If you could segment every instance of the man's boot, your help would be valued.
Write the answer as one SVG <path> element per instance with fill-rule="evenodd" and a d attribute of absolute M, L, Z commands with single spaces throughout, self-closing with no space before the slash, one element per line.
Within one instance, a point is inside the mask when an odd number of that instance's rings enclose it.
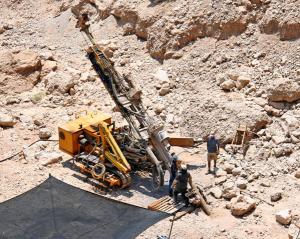
<path fill-rule="evenodd" d="M 182 193 L 183 198 L 185 203 L 185 206 L 188 207 L 189 205 L 189 199 L 185 194 L 188 192 L 186 191 Z"/>
<path fill-rule="evenodd" d="M 173 191 L 173 195 L 174 201 L 177 205 L 178 202 L 178 192 L 177 191 Z"/>

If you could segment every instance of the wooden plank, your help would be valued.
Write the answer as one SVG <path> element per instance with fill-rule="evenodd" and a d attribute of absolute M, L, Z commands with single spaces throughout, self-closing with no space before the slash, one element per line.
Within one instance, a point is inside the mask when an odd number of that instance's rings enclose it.
<path fill-rule="evenodd" d="M 236 132 L 231 144 L 233 145 L 233 143 L 234 145 L 237 137 L 237 132 Z"/>
<path fill-rule="evenodd" d="M 173 213 L 180 211 L 181 209 L 185 207 L 184 203 L 180 202 L 176 204 L 174 203 L 173 199 L 168 196 L 165 196 L 155 201 L 148 206 L 148 209 L 155 211 L 160 211 L 172 214 Z"/>
<path fill-rule="evenodd" d="M 171 204 L 169 202 L 165 202 L 161 204 L 157 207 L 159 210 L 163 210 L 162 209 L 167 207 L 167 206 Z"/>
<path fill-rule="evenodd" d="M 172 214 L 177 212 L 183 208 L 184 206 L 185 208 L 185 205 L 181 205 L 181 207 L 178 207 L 174 208 L 170 211 L 167 212 L 171 214 Z"/>
<path fill-rule="evenodd" d="M 175 207 L 171 204 L 168 204 L 164 206 L 163 209 L 165 211 L 167 211 Z"/>
<path fill-rule="evenodd" d="M 160 202 L 156 204 L 155 207 L 161 207 L 159 206 L 163 205 L 171 199 L 167 196 L 165 197 L 163 197 L 161 201 L 158 201 Z"/>
<path fill-rule="evenodd" d="M 148 209 L 153 210 L 151 209 L 156 209 L 156 207 L 164 201 L 166 201 L 168 198 L 168 196 L 164 196 L 166 197 L 163 197 L 155 201 L 148 206 Z"/>

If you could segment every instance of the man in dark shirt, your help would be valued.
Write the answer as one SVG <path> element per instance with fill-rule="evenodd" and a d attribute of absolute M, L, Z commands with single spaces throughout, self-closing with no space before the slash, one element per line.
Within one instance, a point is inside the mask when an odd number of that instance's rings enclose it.
<path fill-rule="evenodd" d="M 216 168 L 216 163 L 219 152 L 219 140 L 217 139 L 216 138 L 214 134 L 213 133 L 209 135 L 207 143 L 207 148 L 208 154 L 207 152 L 208 168 L 208 173 L 211 173 L 211 162 L 213 159 L 214 163 L 214 172 Z"/>
<path fill-rule="evenodd" d="M 175 203 L 178 203 L 178 194 L 180 193 L 182 196 L 185 202 L 185 205 L 188 206 L 189 202 L 188 198 L 185 194 L 187 193 L 188 183 L 193 188 L 192 178 L 190 173 L 187 170 L 187 166 L 184 164 L 182 164 L 180 170 L 179 170 L 175 179 L 172 185 L 172 187 L 174 190 L 173 195 L 174 193 L 174 199 Z"/>
<path fill-rule="evenodd" d="M 171 155 L 172 157 L 172 161 L 170 174 L 169 187 L 169 196 L 171 197 L 173 196 L 173 192 L 172 185 L 175 178 L 177 174 L 177 172 L 180 167 L 182 161 L 178 158 L 179 157 L 174 154 L 176 153 L 172 153 Z"/>

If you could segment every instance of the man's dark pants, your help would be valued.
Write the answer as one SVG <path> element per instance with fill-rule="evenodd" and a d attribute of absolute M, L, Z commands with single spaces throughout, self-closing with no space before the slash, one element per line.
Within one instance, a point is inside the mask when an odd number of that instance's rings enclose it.
<path fill-rule="evenodd" d="M 189 200 L 187 196 L 186 198 L 187 189 L 181 191 L 177 191 L 175 189 L 173 193 L 174 197 L 174 200 L 177 204 L 178 200 L 178 195 L 180 192 L 184 200 L 186 207 L 189 203 Z"/>
<path fill-rule="evenodd" d="M 169 196 L 172 196 L 173 194 L 173 192 L 172 185 L 175 179 L 176 175 L 172 175 L 170 176 L 169 185 Z"/>

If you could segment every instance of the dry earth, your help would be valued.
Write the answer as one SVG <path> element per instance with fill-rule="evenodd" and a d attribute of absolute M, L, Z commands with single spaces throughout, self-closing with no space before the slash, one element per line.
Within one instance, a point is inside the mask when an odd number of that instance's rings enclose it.
<path fill-rule="evenodd" d="M 216 176 L 206 175 L 205 144 L 181 153 L 181 157 L 188 163 L 195 182 L 209 188 L 205 191 L 214 213 L 210 218 L 200 211 L 190 214 L 175 222 L 172 238 L 234 238 L 287 239 L 288 226 L 276 222 L 275 215 L 280 210 L 291 209 L 293 223 L 297 223 L 300 213 L 300 21 L 300 0 L 228 0 L 224 1 L 202 0 L 173 0 L 159 1 L 137 0 L 39 0 L 1 0 L 0 5 L 0 125 L 0 140 L 1 160 L 24 149 L 24 156 L 17 156 L 0 164 L 0 201 L 5 201 L 34 187 L 47 178 L 49 173 L 62 180 L 86 190 L 93 190 L 91 185 L 81 180 L 80 175 L 68 162 L 69 156 L 63 155 L 63 162 L 44 167 L 43 159 L 53 152 L 60 153 L 55 142 L 40 142 L 27 149 L 31 143 L 44 136 L 57 140 L 57 127 L 64 122 L 75 117 L 76 113 L 82 110 L 101 110 L 112 114 L 117 123 L 124 124 L 123 120 L 118 113 L 113 112 L 113 104 L 85 56 L 86 40 L 75 26 L 76 20 L 72 13 L 81 8 L 91 16 L 91 30 L 105 53 L 114 63 L 120 73 L 129 74 L 143 92 L 143 103 L 151 114 L 160 116 L 170 134 L 189 136 L 204 140 L 210 132 L 215 130 L 224 147 L 219 159 L 219 169 Z M 166 186 L 156 192 L 151 188 L 150 179 L 134 175 L 134 183 L 130 189 L 107 192 L 106 196 L 144 207 L 166 193 Z M 228 145 L 239 123 L 247 123 L 254 134 L 244 159 L 240 154 L 233 155 Z M 170 223 L 167 218 L 148 229 L 139 238 L 154 238 L 158 235 L 168 235 Z M 256 208 L 240 217 L 233 216 L 236 207 L 252 204 Z M 268 202 L 275 193 L 281 193 L 282 199 L 275 202 L 273 207 L 257 199 L 261 198 Z M 237 202 L 240 194 L 252 193 L 255 202 Z M 179 154 L 183 149 L 175 148 Z"/>

